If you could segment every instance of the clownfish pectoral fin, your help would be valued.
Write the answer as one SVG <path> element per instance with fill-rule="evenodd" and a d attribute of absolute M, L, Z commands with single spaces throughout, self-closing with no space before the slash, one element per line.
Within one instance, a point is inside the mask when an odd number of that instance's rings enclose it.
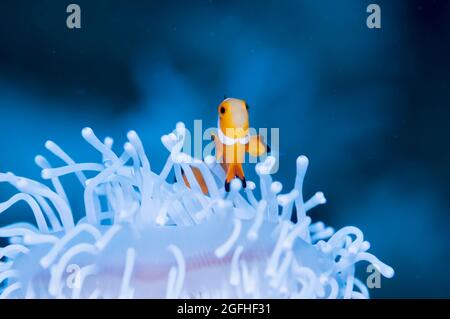
<path fill-rule="evenodd" d="M 250 155 L 254 157 L 258 157 L 270 151 L 270 147 L 266 146 L 262 141 L 262 139 L 259 135 L 255 135 L 250 137 L 249 142 L 246 146 L 246 150 Z"/>

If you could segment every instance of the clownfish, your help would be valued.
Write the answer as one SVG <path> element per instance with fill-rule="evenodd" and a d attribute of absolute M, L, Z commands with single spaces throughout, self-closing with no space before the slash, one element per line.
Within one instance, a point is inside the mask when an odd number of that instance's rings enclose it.
<path fill-rule="evenodd" d="M 262 155 L 267 152 L 270 152 L 270 147 L 262 142 L 259 135 L 250 136 L 249 129 L 249 107 L 245 100 L 224 97 L 226 98 L 218 105 L 218 115 L 217 134 L 212 133 L 211 137 L 215 145 L 216 160 L 220 163 L 226 174 L 225 185 L 226 192 L 230 192 L 230 184 L 233 179 L 237 177 L 241 180 L 243 188 L 246 188 L 246 181 L 244 171 L 242 165 L 245 160 L 245 154 L 248 153 L 252 156 L 257 157 Z M 193 172 L 201 188 L 203 193 L 207 194 L 208 192 L 205 182 L 198 169 L 193 168 Z M 189 188 L 187 178 L 183 175 L 184 181 Z"/>
<path fill-rule="evenodd" d="M 218 114 L 217 135 L 213 133 L 212 138 L 215 144 L 216 154 L 216 159 L 220 162 L 226 173 L 225 186 L 225 190 L 229 193 L 231 181 L 236 177 L 240 179 L 242 183 L 242 187 L 246 188 L 246 181 L 244 171 L 242 165 L 245 160 L 245 153 L 249 153 L 252 156 L 257 157 L 262 155 L 267 152 L 270 152 L 270 148 L 263 144 L 259 135 L 250 136 L 249 131 L 249 107 L 246 101 L 234 98 L 226 98 L 218 105 Z"/>

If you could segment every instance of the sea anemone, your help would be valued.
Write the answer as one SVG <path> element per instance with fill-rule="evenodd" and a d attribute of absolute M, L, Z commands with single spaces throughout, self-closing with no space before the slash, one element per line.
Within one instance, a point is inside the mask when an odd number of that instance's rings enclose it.
<path fill-rule="evenodd" d="M 323 193 L 319 192 L 304 202 L 302 188 L 309 160 L 304 156 L 297 157 L 295 187 L 288 192 L 282 194 L 282 183 L 272 180 L 271 172 L 276 160 L 272 155 L 256 165 L 260 197 L 255 194 L 256 183 L 249 181 L 243 191 L 240 180 L 233 180 L 229 194 L 224 189 L 224 172 L 213 156 L 206 157 L 204 161 L 196 159 L 182 151 L 187 131 L 182 123 L 178 123 L 175 130 L 160 140 L 170 153 L 160 174 L 153 172 L 137 132 L 129 131 L 122 153 L 118 155 L 112 150 L 113 140 L 107 137 L 102 143 L 90 128 L 82 129 L 82 137 L 102 155 L 98 163 L 77 163 L 54 142 L 48 141 L 44 146 L 66 164 L 54 168 L 44 156 L 36 156 L 36 164 L 42 168 L 41 174 L 52 186 L 10 173 L 0 173 L 0 182 L 10 183 L 19 192 L 0 205 L 0 214 L 19 201 L 26 201 L 34 215 L 35 223 L 19 222 L 0 228 L 0 237 L 8 238 L 8 245 L 0 249 L 0 298 L 250 298 L 369 298 L 369 291 L 366 285 L 355 276 L 355 265 L 360 261 L 367 261 L 382 275 L 389 278 L 394 275 L 394 270 L 366 251 L 371 247 L 357 227 L 344 227 L 336 232 L 319 221 L 313 223 L 307 212 L 326 201 Z M 74 173 L 84 189 L 83 198 L 86 216 L 75 222 L 70 203 L 59 177 Z M 192 171 L 193 166 L 200 170 L 208 189 L 208 194 L 203 193 Z M 182 174 L 187 178 L 190 187 L 186 186 Z M 293 210 L 297 218 L 292 219 Z"/>

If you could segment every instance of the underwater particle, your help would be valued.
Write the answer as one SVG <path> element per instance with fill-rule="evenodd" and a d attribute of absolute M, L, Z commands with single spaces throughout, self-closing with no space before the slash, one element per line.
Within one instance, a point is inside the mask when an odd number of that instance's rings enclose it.
<path fill-rule="evenodd" d="M 308 200 L 303 200 L 302 187 L 309 161 L 304 155 L 297 158 L 297 172 L 294 189 L 281 193 L 284 185 L 272 179 L 270 173 L 276 159 L 269 156 L 255 167 L 261 183 L 249 181 L 244 191 L 238 178 L 231 182 L 229 194 L 224 190 L 225 174 L 215 159 L 195 160 L 182 151 L 186 135 L 184 124 L 178 123 L 175 130 L 160 139 L 170 153 L 163 169 L 159 174 L 153 171 L 138 134 L 133 131 L 129 132 L 121 154 L 113 152 L 113 139 L 107 138 L 102 142 L 90 128 L 83 129 L 82 136 L 99 154 L 99 162 L 77 163 L 55 143 L 50 141 L 45 144 L 46 148 L 65 164 L 54 168 L 48 159 L 40 155 L 36 157 L 36 162 L 42 170 L 41 175 L 51 186 L 9 173 L 0 173 L 0 182 L 11 184 L 19 193 L 0 204 L 0 214 L 19 201 L 25 201 L 35 219 L 35 224 L 19 222 L 0 228 L 0 237 L 8 239 L 9 244 L 0 248 L 0 298 L 274 298 L 369 298 L 369 292 L 364 283 L 354 276 L 357 262 L 366 261 L 385 277 L 391 278 L 395 271 L 368 252 L 370 246 L 359 229 L 351 226 L 336 231 L 319 221 L 313 223 L 308 211 L 327 201 L 320 191 Z M 84 217 L 76 222 L 60 177 L 74 173 L 83 187 Z M 187 187 L 182 178 L 182 169 L 190 185 L 195 185 L 194 167 L 201 171 L 209 192 L 205 195 L 200 188 Z M 179 182 L 169 182 L 169 173 L 173 171 Z M 290 221 L 294 206 L 297 213 L 297 223 Z M 253 193 L 257 186 L 265 196 L 259 198 Z"/>

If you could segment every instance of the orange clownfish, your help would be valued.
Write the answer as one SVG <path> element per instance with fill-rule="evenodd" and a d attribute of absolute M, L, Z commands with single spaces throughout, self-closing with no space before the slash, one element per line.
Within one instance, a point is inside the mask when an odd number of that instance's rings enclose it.
<path fill-rule="evenodd" d="M 213 133 L 212 138 L 215 144 L 216 154 L 216 158 L 226 173 L 225 186 L 225 190 L 229 193 L 231 181 L 236 177 L 241 180 L 243 188 L 247 187 L 244 171 L 242 165 L 244 162 L 246 152 L 255 157 L 260 156 L 267 152 L 270 152 L 270 146 L 262 144 L 260 135 L 250 136 L 249 131 L 249 124 L 248 105 L 246 101 L 234 98 L 225 98 L 218 107 L 218 121 L 217 134 Z M 207 194 L 208 190 L 203 178 L 199 170 L 193 167 L 193 172 L 201 188 L 203 193 Z M 184 183 L 189 187 L 187 179 L 183 174 Z"/>
<path fill-rule="evenodd" d="M 246 101 L 234 98 L 225 98 L 218 107 L 218 121 L 217 134 L 212 134 L 212 138 L 215 144 L 216 152 L 216 158 L 221 164 L 226 173 L 225 188 L 227 192 L 230 190 L 230 182 L 236 177 L 240 179 L 244 188 L 246 187 L 246 181 L 244 171 L 242 165 L 245 160 L 245 154 L 246 152 L 255 157 L 261 156 L 268 151 L 270 152 L 270 148 L 263 144 L 259 135 L 250 136 L 249 131 L 249 124 L 248 105 Z"/>

